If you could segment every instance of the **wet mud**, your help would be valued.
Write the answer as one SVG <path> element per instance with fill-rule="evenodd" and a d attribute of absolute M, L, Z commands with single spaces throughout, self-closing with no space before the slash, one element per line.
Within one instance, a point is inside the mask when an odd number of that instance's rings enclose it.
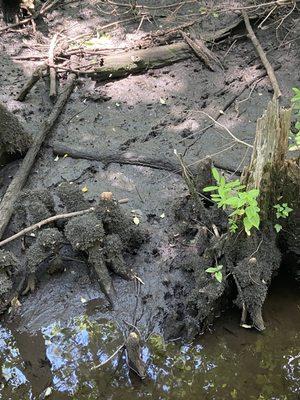
<path fill-rule="evenodd" d="M 298 324 L 297 293 L 291 281 L 287 281 L 287 299 L 277 290 L 274 303 L 268 303 L 268 287 L 280 268 L 281 252 L 286 253 L 285 238 L 278 244 L 268 227 L 246 242 L 241 234 L 235 243 L 226 243 L 221 239 L 227 230 L 227 216 L 205 199 L 201 213 L 196 207 L 180 174 L 161 165 L 175 165 L 174 149 L 185 155 L 184 160 L 194 168 L 197 191 L 212 182 L 207 156 L 231 178 L 239 174 L 250 159 L 250 152 L 232 140 L 221 127 L 215 126 L 201 111 L 214 116 L 221 111 L 219 122 L 232 130 L 237 137 L 249 143 L 253 142 L 256 121 L 273 95 L 269 79 L 261 75 L 262 67 L 241 25 L 227 38 L 211 46 L 224 65 L 224 70 L 211 72 L 195 57 L 166 67 L 108 82 L 100 82 L 91 78 L 80 78 L 57 124 L 41 151 L 24 190 L 15 206 L 15 214 L 6 232 L 6 237 L 53 214 L 78 211 L 94 207 L 94 212 L 50 225 L 6 246 L 0 255 L 1 303 L 7 311 L 14 296 L 19 299 L 11 311 L 2 316 L 0 361 L 2 370 L 0 399 L 37 398 L 51 388 L 50 399 L 89 398 L 146 398 L 151 393 L 158 398 L 240 398 L 247 393 L 249 399 L 267 398 L 296 399 L 299 392 L 299 378 L 297 370 Z M 51 110 L 47 80 L 41 80 L 22 103 L 14 99 L 37 63 L 35 57 L 47 52 L 52 37 L 43 25 L 37 24 L 37 35 L 8 31 L 0 37 L 1 102 L 15 115 L 33 137 Z M 281 83 L 285 99 L 291 98 L 291 88 L 298 85 L 299 43 L 296 27 L 300 15 L 295 9 L 278 30 L 275 26 L 257 32 Z M 54 31 L 64 29 L 65 36 L 74 37 L 114 21 L 114 15 L 102 13 L 99 5 L 89 1 L 89 5 L 69 4 L 50 12 L 44 19 L 49 29 Z M 154 22 L 146 20 L 115 25 L 104 36 L 106 46 L 129 46 L 155 28 L 169 28 L 190 20 L 184 13 L 199 14 L 199 5 L 184 6 L 175 19 L 161 12 Z M 128 373 L 128 366 L 117 357 L 103 371 L 91 372 L 91 367 L 103 361 L 121 345 L 130 332 L 128 323 L 138 327 L 144 339 L 143 359 L 146 364 L 146 384 Z M 112 155 L 109 162 L 54 153 L 56 142 L 91 152 Z M 223 28 L 236 17 L 234 12 L 223 15 L 204 15 L 195 29 L 214 31 Z M 0 169 L 0 196 L 4 193 L 18 165 L 18 160 Z M 293 251 L 285 255 L 283 268 L 292 268 L 299 275 L 298 246 L 293 242 L 288 245 Z M 212 325 L 234 303 L 237 307 L 227 320 L 217 321 L 215 335 L 206 334 L 205 340 L 190 344 L 189 340 L 211 329 Z M 156 166 L 117 162 L 119 154 L 163 161 Z M 263 334 L 242 330 L 238 325 L 244 304 L 249 312 L 244 324 L 265 330 Z M 225 279 L 220 283 L 204 270 L 215 264 L 216 257 Z M 114 201 L 99 201 L 101 192 L 112 192 Z M 233 98 L 244 84 L 245 89 L 232 105 Z M 65 78 L 62 74 L 58 90 L 63 90 Z M 290 309 L 294 314 L 293 322 L 287 318 Z M 243 377 L 237 382 L 236 374 L 243 370 Z M 126 197 L 128 202 L 121 205 L 116 201 Z M 220 239 L 214 234 L 213 225 L 217 227 Z M 183 345 L 176 345 L 176 339 L 184 339 Z M 259 368 L 254 381 L 251 372 Z M 242 380 L 247 388 L 243 393 Z M 223 112 L 225 104 L 231 105 Z"/>

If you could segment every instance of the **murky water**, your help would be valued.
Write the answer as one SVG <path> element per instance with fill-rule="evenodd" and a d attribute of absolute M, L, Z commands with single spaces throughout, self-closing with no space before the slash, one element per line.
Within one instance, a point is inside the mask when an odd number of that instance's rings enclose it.
<path fill-rule="evenodd" d="M 282 281 L 277 278 L 265 307 L 264 317 L 268 328 L 263 334 L 239 328 L 238 324 L 239 314 L 234 311 L 218 320 L 212 333 L 206 334 L 193 343 L 170 343 L 166 345 L 159 336 L 152 335 L 147 339 L 142 355 L 147 364 L 147 379 L 141 381 L 129 372 L 125 362 L 125 356 L 119 353 L 113 360 L 97 370 L 91 368 L 106 360 L 122 344 L 124 339 L 117 325 L 106 320 L 96 320 L 84 315 L 73 319 L 66 325 L 61 326 L 58 322 L 46 327 L 35 336 L 16 332 L 13 326 L 0 326 L 0 343 L 2 379 L 0 400 L 28 400 L 43 398 L 58 400 L 69 399 L 78 400 L 115 399 L 122 400 L 151 398 L 156 399 L 251 399 L 261 400 L 280 399 L 300 399 L 300 305 L 298 288 L 287 282 L 282 289 Z"/>

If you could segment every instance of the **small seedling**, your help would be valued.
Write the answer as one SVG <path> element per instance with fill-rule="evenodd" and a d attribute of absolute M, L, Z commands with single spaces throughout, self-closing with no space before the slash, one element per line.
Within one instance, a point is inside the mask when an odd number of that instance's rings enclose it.
<path fill-rule="evenodd" d="M 216 265 L 215 267 L 211 267 L 205 270 L 205 272 L 209 273 L 220 283 L 221 283 L 223 279 L 223 275 L 221 271 L 221 270 L 223 267 L 223 265 Z"/>
<path fill-rule="evenodd" d="M 277 219 L 284 218 L 284 219 L 288 217 L 291 211 L 292 213 L 293 209 L 289 207 L 287 203 L 283 203 L 281 204 L 277 204 L 273 207 L 276 209 L 276 217 Z M 277 223 L 273 226 L 278 234 L 281 230 L 282 228 L 282 225 Z"/>
<path fill-rule="evenodd" d="M 259 229 L 260 221 L 259 210 L 260 212 L 256 198 L 259 196 L 259 189 L 254 189 L 247 191 L 244 190 L 245 186 L 241 184 L 238 179 L 230 182 L 226 182 L 225 178 L 219 174 L 216 168 L 212 168 L 212 174 L 217 183 L 217 186 L 210 186 L 203 189 L 204 192 L 216 191 L 217 193 L 210 194 L 212 201 L 216 202 L 219 208 L 225 209 L 229 208 L 234 210 L 229 215 L 229 229 L 233 234 L 238 229 L 237 220 L 238 217 L 243 217 L 243 224 L 246 233 L 250 236 L 250 232 L 253 227 Z"/>

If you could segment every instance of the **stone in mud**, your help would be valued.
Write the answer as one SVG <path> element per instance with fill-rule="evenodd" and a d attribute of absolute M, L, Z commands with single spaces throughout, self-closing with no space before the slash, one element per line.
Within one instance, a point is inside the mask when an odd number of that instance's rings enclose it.
<path fill-rule="evenodd" d="M 30 145 L 32 140 L 29 134 L 22 125 L 16 116 L 7 110 L 7 109 L 4 105 L 0 103 L 0 153 L 8 153 L 12 154 L 14 153 L 18 153 L 22 154 L 26 152 Z"/>
<path fill-rule="evenodd" d="M 73 184 L 72 184 L 65 182 L 58 187 L 57 194 L 60 199 L 68 212 L 72 212 L 79 211 L 86 209 L 88 209 L 90 206 L 88 202 L 84 197 L 82 192 Z"/>

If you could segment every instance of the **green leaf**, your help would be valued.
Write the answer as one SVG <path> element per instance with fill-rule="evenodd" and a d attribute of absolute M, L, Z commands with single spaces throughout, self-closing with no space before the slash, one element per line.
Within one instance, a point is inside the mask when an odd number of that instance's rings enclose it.
<path fill-rule="evenodd" d="M 243 220 L 243 225 L 244 223 L 245 232 L 248 234 L 246 235 L 250 235 L 250 231 L 253 225 L 250 220 L 246 217 Z"/>
<path fill-rule="evenodd" d="M 215 180 L 219 183 L 220 179 L 220 176 L 216 168 L 212 168 L 212 174 Z"/>
<path fill-rule="evenodd" d="M 251 198 L 256 198 L 259 194 L 259 190 L 257 189 L 253 189 L 247 192 L 249 196 L 253 197 Z"/>
<path fill-rule="evenodd" d="M 219 271 L 214 267 L 211 267 L 207 269 L 204 271 L 208 273 L 214 273 Z"/>
<path fill-rule="evenodd" d="M 223 277 L 222 272 L 219 271 L 215 273 L 214 276 L 219 283 L 221 283 L 223 279 Z"/>
<path fill-rule="evenodd" d="M 225 204 L 233 207 L 236 208 L 238 207 L 239 199 L 236 197 L 232 197 L 230 198 L 225 200 L 224 203 Z"/>
<path fill-rule="evenodd" d="M 240 181 L 239 180 L 235 180 L 235 181 L 228 182 L 227 185 L 228 188 L 234 188 L 240 186 L 241 186 L 240 183 Z"/>
<path fill-rule="evenodd" d="M 205 187 L 203 190 L 203 192 L 213 191 L 218 189 L 218 186 L 207 186 L 209 187 Z"/>
<path fill-rule="evenodd" d="M 219 271 L 223 268 L 223 265 L 218 265 L 215 267 L 211 267 L 205 270 L 205 272 L 211 273 L 215 273 Z"/>
<path fill-rule="evenodd" d="M 275 224 L 274 227 L 277 233 L 279 233 L 281 231 L 282 227 L 280 224 Z"/>

